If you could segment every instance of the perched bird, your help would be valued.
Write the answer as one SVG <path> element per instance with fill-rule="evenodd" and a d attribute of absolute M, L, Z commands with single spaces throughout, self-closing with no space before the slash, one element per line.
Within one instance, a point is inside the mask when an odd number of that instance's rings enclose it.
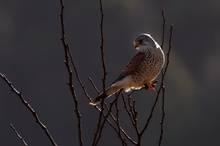
<path fill-rule="evenodd" d="M 165 57 L 163 51 L 159 45 L 150 35 L 151 34 L 140 34 L 135 38 L 133 42 L 135 47 L 137 50 L 137 52 L 133 57 L 117 79 L 111 84 L 111 86 L 106 89 L 105 92 L 101 93 L 100 95 L 90 102 L 90 104 L 94 106 L 98 104 L 118 91 L 122 89 L 124 89 L 126 93 L 127 92 L 131 90 L 139 90 L 145 87 L 149 90 L 155 90 L 155 88 L 156 84 L 151 82 L 156 79 L 160 72 L 163 67 L 165 61 Z"/>

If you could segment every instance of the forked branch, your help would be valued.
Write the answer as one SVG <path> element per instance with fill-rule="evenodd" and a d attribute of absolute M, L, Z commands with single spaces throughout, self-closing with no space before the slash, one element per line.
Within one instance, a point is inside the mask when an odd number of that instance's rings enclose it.
<path fill-rule="evenodd" d="M 78 130 L 78 134 L 79 144 L 81 146 L 83 145 L 82 132 L 82 126 L 81 117 L 78 100 L 77 96 L 75 92 L 75 89 L 73 81 L 73 75 L 71 67 L 71 63 L 74 69 L 78 80 L 80 84 L 83 89 L 85 95 L 88 95 L 83 85 L 80 80 L 77 72 L 76 67 L 73 61 L 73 58 L 70 52 L 70 48 L 66 41 L 65 31 L 64 20 L 64 4 L 63 0 L 60 0 L 61 12 L 60 12 L 61 30 L 61 38 L 60 38 L 62 42 L 65 56 L 65 61 L 64 61 L 68 74 L 69 80 L 67 84 L 68 84 L 69 88 L 73 98 L 74 104 L 74 111 L 76 115 L 77 119 L 78 127 L 77 125 Z"/>
<path fill-rule="evenodd" d="M 52 145 L 57 146 L 57 145 L 52 136 L 47 128 L 42 122 L 38 116 L 36 112 L 31 106 L 24 98 L 21 92 L 18 91 L 7 78 L 6 76 L 1 73 L 0 72 L 0 76 L 10 88 L 12 92 L 13 92 L 18 96 L 25 107 L 30 111 L 32 115 L 35 119 L 38 124 L 43 130 L 49 139 L 52 144 Z"/>

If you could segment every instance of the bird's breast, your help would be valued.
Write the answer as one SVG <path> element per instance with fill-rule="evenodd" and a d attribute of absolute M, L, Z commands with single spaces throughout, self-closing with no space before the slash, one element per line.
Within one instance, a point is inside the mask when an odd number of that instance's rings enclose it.
<path fill-rule="evenodd" d="M 163 54 L 160 53 L 162 52 L 158 52 L 148 51 L 150 52 L 146 52 L 146 56 L 142 62 L 136 70 L 132 75 L 132 77 L 134 84 L 139 84 L 141 87 L 146 81 L 149 82 L 150 82 L 156 78 L 160 72 L 163 66 L 164 62 Z M 159 51 L 161 50 L 156 50 Z"/>

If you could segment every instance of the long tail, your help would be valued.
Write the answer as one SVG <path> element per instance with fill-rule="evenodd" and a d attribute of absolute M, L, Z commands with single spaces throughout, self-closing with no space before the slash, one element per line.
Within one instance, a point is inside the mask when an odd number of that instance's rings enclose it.
<path fill-rule="evenodd" d="M 102 93 L 97 97 L 89 103 L 89 104 L 94 106 L 98 104 L 106 99 L 116 92 L 121 89 L 121 87 L 116 85 L 117 84 L 113 84 L 113 85 L 106 89 L 105 93 Z"/>

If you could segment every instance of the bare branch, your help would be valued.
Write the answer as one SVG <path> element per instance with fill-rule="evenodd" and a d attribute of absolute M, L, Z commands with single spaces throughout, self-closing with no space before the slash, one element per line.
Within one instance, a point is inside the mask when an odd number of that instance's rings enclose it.
<path fill-rule="evenodd" d="M 168 51 L 166 55 L 168 56 L 166 57 L 167 59 L 165 67 L 162 78 L 162 80 L 164 80 L 166 72 L 167 72 L 168 67 L 170 60 L 170 54 L 172 46 L 172 42 L 173 32 L 173 26 L 171 23 L 170 30 L 169 43 L 169 47 Z"/>
<path fill-rule="evenodd" d="M 163 138 L 163 131 L 164 133 L 163 127 L 165 115 L 165 106 L 164 108 L 165 104 L 165 88 L 163 85 L 162 90 L 162 103 L 161 107 L 162 111 L 162 115 L 160 123 L 160 130 L 159 143 L 158 145 L 160 146 Z M 165 25 L 166 21 L 164 13 L 164 9 L 162 9 L 162 17 L 163 21 L 162 30 L 162 39 L 161 48 L 163 49 L 164 40 L 165 36 Z M 162 78 L 164 78 L 164 69 L 162 69 Z M 166 59 L 169 59 L 169 55 L 168 58 Z"/>
<path fill-rule="evenodd" d="M 28 145 L 25 141 L 20 135 L 12 124 L 10 124 L 10 126 L 18 138 L 22 141 L 23 145 L 28 146 Z"/>
<path fill-rule="evenodd" d="M 96 86 L 93 80 L 89 77 L 90 78 L 88 78 L 96 92 L 99 94 L 100 94 L 100 92 Z"/>
<path fill-rule="evenodd" d="M 164 81 L 165 75 L 167 71 L 169 63 L 170 57 L 170 53 L 172 45 L 172 41 L 173 29 L 173 25 L 171 25 L 170 28 L 169 43 L 169 48 L 167 54 L 167 60 L 165 68 L 162 73 L 162 84 Z M 163 131 L 163 126 L 165 115 L 165 109 L 164 105 L 165 99 L 165 88 L 163 85 L 162 90 L 162 116 L 160 124 L 161 124 L 161 128 L 159 142 L 159 146 L 160 146 L 162 141 L 163 135 L 164 129 Z M 164 22 L 165 24 L 165 20 L 163 12 L 162 15 L 163 14 Z"/>
<path fill-rule="evenodd" d="M 77 79 L 83 91 L 83 92 L 87 98 L 91 101 L 91 99 L 85 88 L 85 87 L 82 82 L 80 78 L 78 73 L 77 68 L 73 60 L 72 53 L 71 55 L 70 49 L 66 50 L 68 51 L 68 54 L 70 58 L 71 62 L 73 68 Z"/>
<path fill-rule="evenodd" d="M 71 63 L 73 67 L 77 77 L 78 81 L 80 84 L 83 90 L 85 95 L 89 98 L 89 97 L 82 83 L 81 82 L 77 72 L 76 67 L 73 61 L 72 55 L 71 55 L 69 46 L 66 42 L 65 34 L 64 19 L 64 4 L 63 0 L 60 0 L 61 12 L 60 11 L 61 28 L 61 38 L 60 38 L 62 42 L 65 54 L 65 61 L 64 61 L 66 68 L 68 72 L 69 78 L 69 82 L 67 83 L 69 87 L 71 93 L 74 101 L 74 110 L 77 118 L 78 126 L 78 133 L 79 145 L 81 146 L 83 145 L 82 132 L 82 127 L 81 116 L 79 108 L 78 99 L 76 95 L 74 86 L 73 81 L 73 77 L 72 70 L 70 65 Z"/>
<path fill-rule="evenodd" d="M 122 93 L 122 98 L 124 105 L 125 110 L 127 113 L 134 128 L 137 135 L 139 134 L 138 125 L 137 126 L 136 112 L 134 108 L 135 108 L 135 107 L 134 103 L 132 106 L 131 101 L 131 97 L 132 96 L 128 95 L 128 101 L 127 102 L 129 103 L 126 103 L 126 101 L 123 94 Z"/>
<path fill-rule="evenodd" d="M 160 123 L 161 127 L 160 126 L 160 131 L 159 144 L 158 145 L 160 146 L 162 142 L 164 130 L 163 127 L 165 116 L 165 105 L 164 107 L 165 103 L 165 89 L 163 86 L 162 91 L 162 115 Z"/>
<path fill-rule="evenodd" d="M 6 76 L 0 73 L 0 77 L 5 81 L 7 85 L 11 88 L 12 92 L 14 92 L 20 99 L 25 106 L 31 113 L 40 127 L 41 127 L 51 142 L 54 146 L 58 146 L 57 145 L 54 140 L 52 136 L 47 128 L 41 121 L 36 112 L 31 106 L 24 98 L 22 95 L 23 94 L 16 89 L 15 88 L 7 78 Z"/>
<path fill-rule="evenodd" d="M 115 116 L 114 117 L 113 113 L 110 113 L 110 116 L 112 120 L 113 120 L 116 125 L 116 127 L 112 125 L 114 124 L 111 124 L 111 126 L 115 131 L 118 135 L 119 137 L 121 132 L 122 134 L 123 132 L 123 134 L 131 143 L 136 145 L 137 144 L 126 132 L 121 126 L 117 126 L 117 120 Z M 109 108 L 107 107 L 106 108 L 109 112 Z M 119 91 L 119 92 L 120 93 L 122 90 Z M 108 123 L 110 124 L 109 121 Z"/>
<path fill-rule="evenodd" d="M 98 133 L 101 133 L 103 126 L 101 129 L 102 114 L 103 116 L 104 109 L 104 105 L 103 107 L 104 102 L 101 102 L 101 110 L 99 114 L 99 119 L 98 120 L 97 127 L 96 131 L 94 135 L 93 142 L 92 146 L 96 146 L 98 143 L 100 139 L 101 135 L 101 134 Z M 99 134 L 99 136 L 97 135 Z"/>
<path fill-rule="evenodd" d="M 166 21 L 164 13 L 164 9 L 162 9 L 162 20 L 163 18 L 162 27 L 162 38 L 161 47 L 163 50 L 164 44 L 164 43 L 165 39 L 164 41 L 165 35 L 165 21 Z"/>
<path fill-rule="evenodd" d="M 108 105 L 104 103 L 106 102 L 103 102 L 106 110 L 109 112 L 106 115 L 103 111 L 102 114 L 102 115 L 107 122 L 110 126 L 118 135 L 120 139 L 124 141 L 123 144 L 124 145 L 126 146 L 127 145 L 126 140 L 122 137 L 121 132 L 132 144 L 136 145 L 137 144 L 126 132 L 120 125 L 118 128 L 117 124 L 117 120 L 111 111 L 112 111 L 111 108 L 112 110 L 112 105 L 113 105 L 117 98 L 110 104 L 110 107 L 106 106 Z M 102 108 L 101 110 L 98 106 L 94 106 L 94 109 L 95 107 L 97 111 L 98 110 L 101 114 Z M 108 117 L 112 117 L 111 118 L 115 124 L 115 125 L 112 123 Z M 118 94 L 119 96 L 120 91 Z"/>
<path fill-rule="evenodd" d="M 115 103 L 116 117 L 116 124 L 118 131 L 118 138 L 121 140 L 122 146 L 127 146 L 127 143 L 125 138 L 123 138 L 122 133 L 120 129 L 121 129 L 120 121 L 119 114 L 118 99 L 122 90 L 117 94 L 116 95 L 116 99 L 115 97 L 116 102 Z"/>
<path fill-rule="evenodd" d="M 102 80 L 103 86 L 103 92 L 105 92 L 106 84 L 105 86 L 106 78 L 107 74 L 105 61 L 104 48 L 104 27 L 103 29 L 104 25 L 103 26 L 104 22 L 104 14 L 103 9 L 102 0 L 99 0 L 100 8 L 101 18 L 100 27 L 101 39 L 101 43 L 100 47 L 101 51 L 102 64 L 103 70 L 103 76 Z"/>
<path fill-rule="evenodd" d="M 99 0 L 99 4 L 101 16 L 100 25 L 101 44 L 100 46 L 101 52 L 101 58 L 103 70 L 103 76 L 102 81 L 103 89 L 102 89 L 105 94 L 105 90 L 106 84 L 105 86 L 107 72 L 106 71 L 105 59 L 104 52 L 104 28 L 103 30 L 104 15 L 102 3 L 102 0 Z M 94 133 L 93 144 L 91 145 L 95 146 L 97 145 L 101 137 L 102 131 L 105 123 L 108 116 L 111 111 L 112 110 L 109 110 L 107 115 L 105 117 L 104 115 L 105 119 L 102 123 L 102 118 L 104 114 L 104 104 L 106 103 L 102 102 L 101 103 L 101 110 L 98 111 L 100 111 L 99 116 L 98 122 L 97 124 L 97 128 L 95 134 Z M 90 77 L 89 79 L 93 86 L 96 91 L 99 92 L 93 81 L 92 81 Z M 98 109 L 100 108 L 95 108 Z"/>

